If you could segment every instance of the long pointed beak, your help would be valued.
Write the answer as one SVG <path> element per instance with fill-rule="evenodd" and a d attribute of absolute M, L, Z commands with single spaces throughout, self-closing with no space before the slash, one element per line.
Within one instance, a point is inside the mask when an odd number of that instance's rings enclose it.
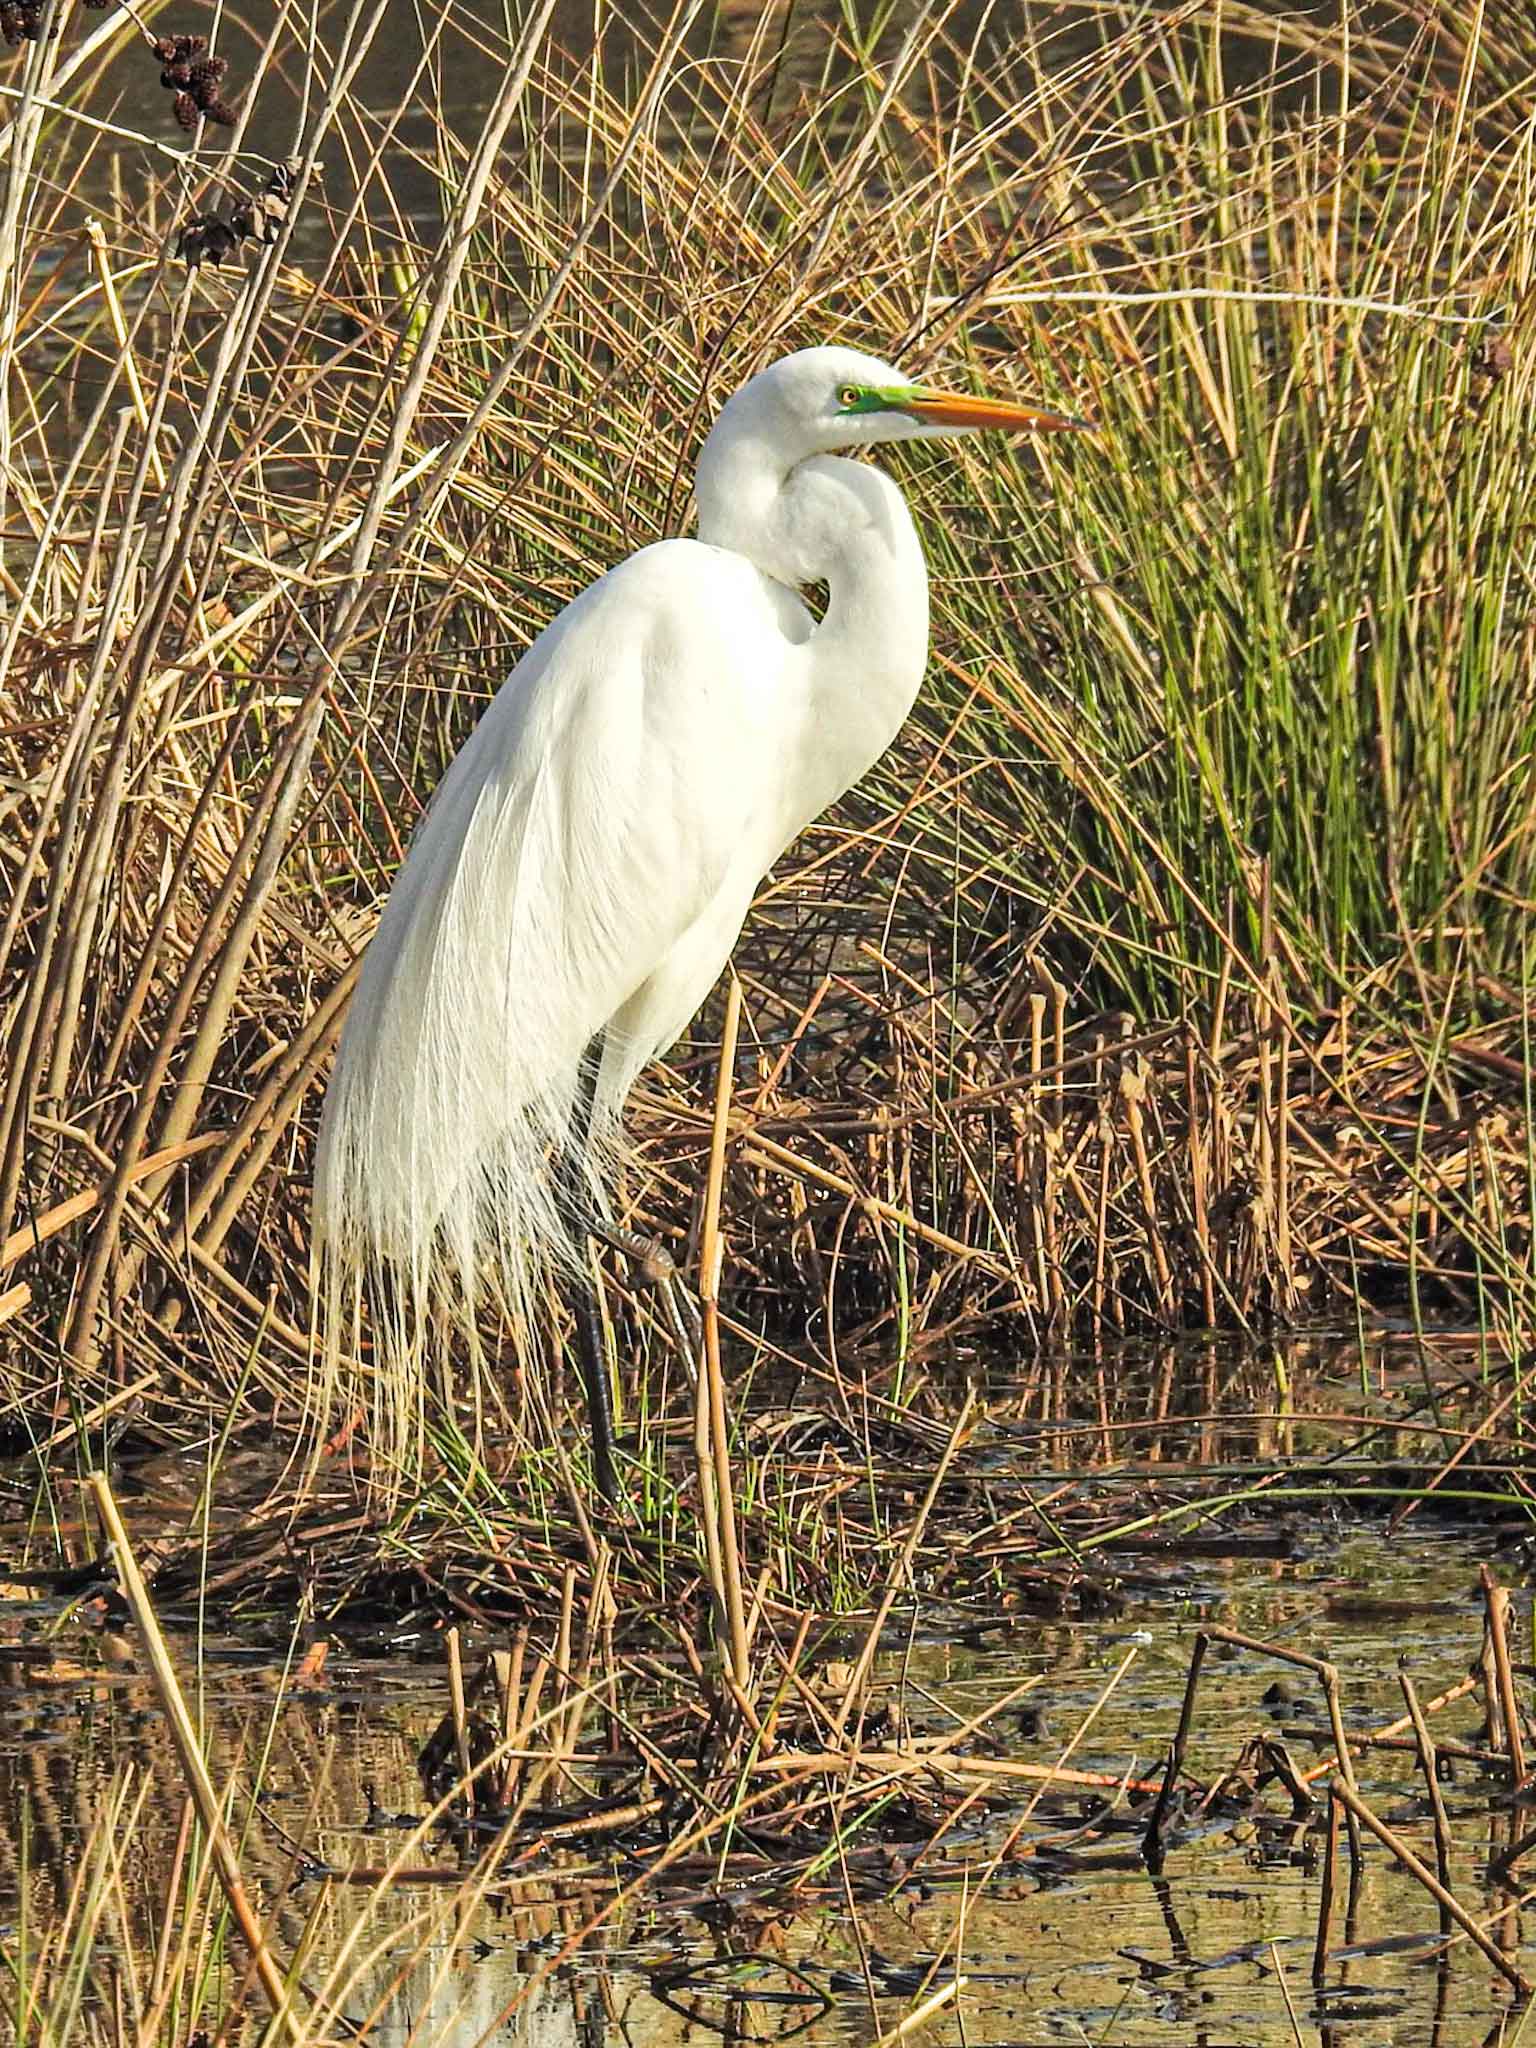
<path fill-rule="evenodd" d="M 1040 432 L 1091 431 L 1091 422 L 1075 417 L 992 397 L 937 392 L 920 386 L 903 390 L 893 407 L 923 422 L 960 429 L 993 429 Z"/>

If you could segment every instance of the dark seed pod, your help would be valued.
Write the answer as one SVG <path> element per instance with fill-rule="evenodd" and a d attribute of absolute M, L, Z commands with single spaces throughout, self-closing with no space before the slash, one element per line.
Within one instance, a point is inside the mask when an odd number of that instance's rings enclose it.
<path fill-rule="evenodd" d="M 228 127 L 236 126 L 237 116 L 235 109 L 222 99 L 215 95 L 201 103 L 201 111 L 205 119 L 212 123 Z"/>
<path fill-rule="evenodd" d="M 190 67 L 183 62 L 173 62 L 160 72 L 160 82 L 163 87 L 170 90 L 185 89 L 190 83 Z"/>
<path fill-rule="evenodd" d="M 182 226 L 177 239 L 176 256 L 192 269 L 205 261 L 211 261 L 217 266 L 236 249 L 238 238 L 231 225 L 214 212 L 196 215 Z"/>
<path fill-rule="evenodd" d="M 1497 333 L 1488 338 L 1473 356 L 1471 366 L 1475 374 L 1488 379 L 1497 379 L 1507 374 L 1514 366 L 1516 359 L 1515 349 L 1507 334 Z"/>
<path fill-rule="evenodd" d="M 199 110 L 191 94 L 185 91 L 177 91 L 173 103 L 173 111 L 176 121 L 183 130 L 190 132 L 196 128 Z"/>
<path fill-rule="evenodd" d="M 230 216 L 230 226 L 240 239 L 256 239 L 268 246 L 278 241 L 287 213 L 298 165 L 295 160 L 275 166 L 261 192 L 254 196 L 243 196 L 238 199 Z"/>
<path fill-rule="evenodd" d="M 163 65 L 168 65 L 176 60 L 178 56 L 176 38 L 160 37 L 151 42 L 150 50 L 155 59 Z"/>
<path fill-rule="evenodd" d="M 228 59 L 217 55 L 208 55 L 188 64 L 188 80 L 195 89 L 199 84 L 215 85 L 224 78 L 229 68 Z"/>

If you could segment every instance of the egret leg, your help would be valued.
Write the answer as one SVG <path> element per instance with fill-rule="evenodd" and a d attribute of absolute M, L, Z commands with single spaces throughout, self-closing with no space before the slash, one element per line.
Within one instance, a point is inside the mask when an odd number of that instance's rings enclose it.
<path fill-rule="evenodd" d="M 600 1307 L 587 1262 L 589 1237 L 600 1234 L 600 1220 L 595 1216 L 585 1169 L 585 1158 L 590 1134 L 600 1039 L 582 1066 L 557 1182 L 561 1211 L 578 1255 L 579 1276 L 572 1288 L 579 1360 L 587 1399 L 592 1439 L 594 1478 L 602 1499 L 616 1505 L 620 1498 L 615 1463 L 612 1403 Z"/>

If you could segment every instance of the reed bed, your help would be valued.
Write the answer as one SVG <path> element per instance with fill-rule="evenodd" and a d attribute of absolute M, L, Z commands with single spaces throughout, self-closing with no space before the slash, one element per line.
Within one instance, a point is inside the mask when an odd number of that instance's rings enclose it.
<path fill-rule="evenodd" d="M 7 72 L 0 243 L 4 632 L 0 689 L 0 1401 L 16 1447 L 262 1435 L 295 1454 L 278 1494 L 362 1483 L 479 1533 L 484 1479 L 515 1464 L 541 1506 L 581 1537 L 580 1451 L 560 1449 L 565 1377 L 531 1356 L 403 1393 L 426 1427 L 405 1470 L 369 1434 L 382 1406 L 365 1347 L 341 1386 L 317 1384 L 310 1318 L 308 1180 L 318 1102 L 362 946 L 434 780 L 513 658 L 551 613 L 620 553 L 687 524 L 687 468 L 713 406 L 767 355 L 835 334 L 929 372 L 1027 389 L 1099 422 L 1068 451 L 959 448 L 902 462 L 935 573 L 935 662 L 919 709 L 889 760 L 767 880 L 740 952 L 740 1045 L 723 1076 L 716 1014 L 646 1080 L 633 1111 L 647 1167 L 627 1217 L 696 1270 L 715 1099 L 727 1114 L 718 1200 L 726 1371 L 780 1359 L 834 1378 L 878 1358 L 899 1420 L 921 1363 L 956 1345 L 1021 1350 L 1377 1310 L 1454 1315 L 1515 1361 L 1532 1326 L 1527 944 L 1532 859 L 1529 553 L 1530 31 L 1513 7 L 1342 15 L 1328 27 L 1233 8 L 1031 10 L 1021 33 L 936 2 L 899 21 L 676 12 L 562 48 L 544 6 L 508 23 L 434 12 L 392 105 L 363 89 L 391 9 L 279 10 L 259 47 L 219 29 L 232 68 L 183 134 L 144 38 L 211 28 L 207 9 L 86 14 L 52 0 Z M 652 1301 L 615 1271 L 609 1300 L 636 1475 L 648 1487 L 687 1391 Z M 706 1522 L 730 1431 L 703 1426 L 687 1497 Z"/>
<path fill-rule="evenodd" d="M 1244 1994 L 1330 2024 L 1359 2001 L 1392 1997 L 1380 1967 L 1405 1967 L 1441 2016 L 1454 1996 L 1515 2024 L 1531 1993 L 1522 1923 L 1535 1836 L 1523 1820 L 1529 1733 L 1509 1592 L 1487 1566 L 1465 1608 L 1466 1670 L 1429 1695 L 1406 1662 L 1345 1702 L 1327 1627 L 1309 1649 L 1204 1621 L 1190 1636 L 1182 1710 L 1165 1754 L 1106 1756 L 1104 1743 L 1138 1739 L 1123 1696 L 1153 1636 L 1136 1631 L 1107 1646 L 1089 1703 L 1040 1750 L 1039 1671 L 963 1715 L 920 1681 L 906 1634 L 759 1631 L 746 1693 L 700 1669 L 682 1632 L 661 1655 L 615 1636 L 602 1580 L 543 1625 L 443 1639 L 446 1708 L 417 1755 L 418 1796 L 394 1811 L 364 1782 L 361 1810 L 338 1821 L 322 1765 L 297 1812 L 267 1781 L 279 1724 L 319 1763 L 330 1682 L 320 1639 L 248 1679 L 242 1740 L 189 1710 L 192 1640 L 168 1644 L 111 1488 L 98 1476 L 91 1489 L 127 1605 L 122 1627 L 65 1670 L 58 1628 L 34 1631 L 23 1687 L 159 1702 L 161 1716 L 135 1715 L 137 1756 L 106 1777 L 54 1772 L 64 1811 L 34 1782 L 23 1828 L 0 1842 L 0 1879 L 21 1910 L 0 1933 L 0 2003 L 20 2048 L 81 2041 L 153 2047 L 204 2032 L 230 2040 L 396 2039 L 404 2013 L 421 2041 L 487 2039 L 540 2002 L 581 1958 L 577 2006 L 601 2013 L 607 1942 L 619 1938 L 619 1969 L 674 2012 L 736 1990 L 746 2039 L 754 1989 L 807 2024 L 866 2008 L 879 2031 L 944 2010 L 985 2020 L 1020 1959 L 977 1954 L 967 1911 L 996 1888 L 1015 1898 L 1067 1886 L 1081 1899 L 1128 1867 L 1156 1878 L 1169 1953 L 1125 1946 L 1099 1964 L 1143 1985 L 1259 1965 Z M 1210 1954 L 1208 1922 L 1185 1934 L 1180 1904 L 1209 1885 L 1215 1848 L 1241 1873 L 1280 1868 L 1305 1894 L 1316 1929 Z M 914 1964 L 875 1952 L 858 1932 L 861 1916 L 904 1911 L 933 1896 L 953 1901 L 950 1935 Z M 839 1909 L 856 1932 L 861 1975 L 810 1951 L 799 1964 L 769 1930 Z M 641 1918 L 696 1917 L 715 1931 L 708 1950 L 676 1941 L 649 1957 L 622 1933 Z M 519 1955 L 489 2010 L 475 1980 L 489 1930 Z M 1203 1722 L 1213 1685 L 1227 1704 L 1216 1743 Z M 1480 1705 L 1485 1722 L 1468 1734 L 1461 1716 Z M 1193 1851 L 1203 1880 L 1183 1883 Z"/>

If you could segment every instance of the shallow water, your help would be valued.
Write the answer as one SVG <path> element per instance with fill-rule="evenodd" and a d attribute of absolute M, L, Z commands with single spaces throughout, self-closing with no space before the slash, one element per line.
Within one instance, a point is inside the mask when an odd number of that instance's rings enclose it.
<path fill-rule="evenodd" d="M 1012 1860 L 978 1883 L 1022 1808 L 970 1816 L 932 1858 L 859 1861 L 858 1905 L 851 1911 L 834 1864 L 795 1896 L 753 1896 L 695 1875 L 684 1892 L 632 1906 L 583 1942 L 570 1939 L 611 1897 L 595 1883 L 543 1884 L 539 1905 L 489 1899 L 441 1951 L 442 1977 L 394 1993 L 380 2040 L 404 2043 L 425 2018 L 428 2037 L 471 2043 L 508 2007 L 523 2004 L 495 2037 L 540 2045 L 775 2040 L 868 2044 L 905 2014 L 935 1956 L 968 1979 L 958 2004 L 924 2031 L 929 2042 L 1275 2044 L 1305 2041 L 1463 2045 L 1498 2039 L 1512 2008 L 1501 1979 L 1464 1942 L 1436 1961 L 1434 1904 L 1373 1845 L 1317 1996 L 1309 1977 L 1319 1894 L 1320 1815 L 1293 1826 L 1274 1792 L 1275 1823 L 1189 1827 L 1155 1880 L 1128 1821 L 1070 1840 L 1097 1795 L 1054 1792 L 1027 1833 L 1069 1837 L 1059 1853 Z M 1426 1700 L 1464 1675 L 1481 1641 L 1477 1563 L 1491 1548 L 1487 1531 L 1412 1518 L 1397 1535 L 1336 1505 L 1308 1506 L 1282 1524 L 1294 1556 L 1125 1557 L 1126 1609 L 1101 1623 L 1010 1622 L 945 1641 L 952 1618 L 916 1615 L 905 1651 L 893 1660 L 913 1723 L 940 1730 L 1035 1677 L 1039 1686 L 992 1731 L 1003 1754 L 1045 1764 L 1057 1759 L 1120 1672 L 1070 1763 L 1075 1770 L 1154 1776 L 1176 1725 L 1192 1637 L 1201 1624 L 1232 1628 L 1336 1660 L 1350 1729 L 1378 1727 L 1398 1714 L 1400 1659 Z M 281 1660 L 210 1632 L 203 1637 L 201 1696 L 217 1778 L 271 1744 L 243 1861 L 286 1953 L 318 1914 L 311 1983 L 342 1941 L 364 1892 L 329 1876 L 385 1862 L 403 1836 L 368 1823 L 371 1787 L 375 1813 L 418 1814 L 426 1804 L 414 1759 L 448 1703 L 439 1643 L 418 1630 L 386 1656 L 362 1652 L 337 1625 L 326 1696 L 271 1708 Z M 127 1877 L 153 1926 L 177 1827 L 181 1785 L 150 1691 L 135 1677 L 69 1667 L 67 1628 L 47 1680 L 0 1693 L 0 1921 L 13 1929 L 24 1887 L 35 1928 L 57 1916 L 92 1818 L 128 1766 L 151 1783 Z M 1207 1783 L 1235 1764 L 1250 1737 L 1282 1735 L 1300 1766 L 1326 1753 L 1318 1697 L 1292 1672 L 1290 1702 L 1264 1702 L 1280 1668 L 1256 1655 L 1215 1650 L 1207 1661 L 1187 1770 Z M 1510 1838 L 1511 1813 L 1499 1783 L 1464 1764 L 1446 1793 L 1455 1839 L 1454 1890 L 1479 1918 L 1506 1902 L 1486 1884 L 1488 1854 Z M 1429 1860 L 1432 1843 L 1410 1756 L 1372 1750 L 1357 1758 L 1362 1793 Z M 410 1858 L 419 1880 L 396 1888 L 386 1911 L 400 1920 L 448 1895 L 420 1879 L 459 1871 L 454 1843 L 436 1836 Z M 37 1640 L 49 1603 L 31 1599 L 0 1607 L 0 1644 Z M 1473 1738 L 1479 1710 L 1469 1698 L 1435 1719 L 1441 1740 Z M 301 1834 L 315 1862 L 294 1882 L 287 1840 Z M 1517 1593 L 1517 1659 L 1530 1639 L 1529 1602 Z M 177 1653 L 190 1677 L 196 1640 L 181 1638 Z"/>

